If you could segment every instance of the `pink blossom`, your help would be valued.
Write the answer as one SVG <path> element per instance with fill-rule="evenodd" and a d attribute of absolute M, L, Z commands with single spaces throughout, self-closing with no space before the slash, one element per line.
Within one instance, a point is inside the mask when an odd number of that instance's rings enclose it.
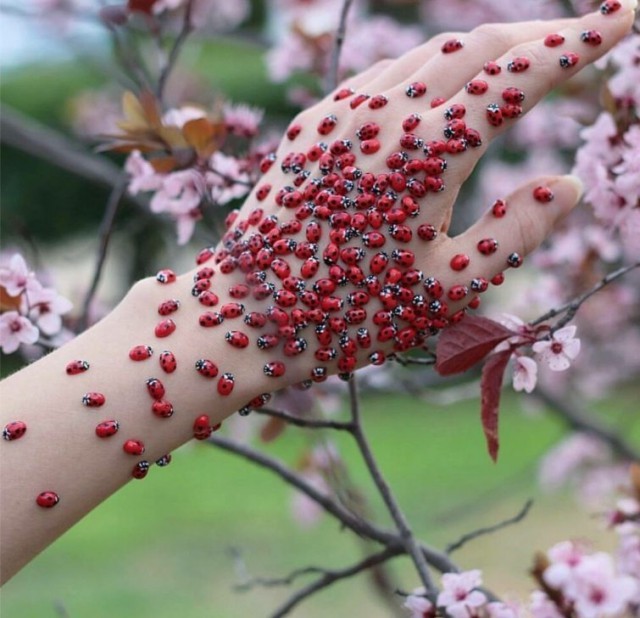
<path fill-rule="evenodd" d="M 507 603 L 501 602 L 492 602 L 487 604 L 486 608 L 489 618 L 520 618 L 522 615 L 522 609 L 519 604 L 511 602 Z"/>
<path fill-rule="evenodd" d="M 621 42 L 614 47 L 607 57 L 617 69 L 616 73 L 612 76 L 608 83 L 608 86 L 611 92 L 617 99 L 629 101 L 637 106 L 640 105 L 640 35 L 632 33 Z"/>
<path fill-rule="evenodd" d="M 433 618 L 436 613 L 436 609 L 431 601 L 428 600 L 425 596 L 425 588 L 417 588 L 409 595 L 407 597 L 403 606 L 410 611 L 410 618 Z"/>
<path fill-rule="evenodd" d="M 610 516 L 611 525 L 615 527 L 616 532 L 622 536 L 629 536 L 640 531 L 640 502 L 634 498 L 627 497 L 622 499 L 618 500 L 615 511 Z M 638 571 L 640 575 L 640 568 Z"/>
<path fill-rule="evenodd" d="M 548 550 L 547 554 L 551 562 L 550 566 L 543 572 L 543 578 L 546 584 L 557 590 L 563 590 L 568 581 L 572 578 L 573 570 L 579 565 L 586 555 L 584 547 L 572 541 L 564 541 L 558 543 Z"/>
<path fill-rule="evenodd" d="M 626 534 L 620 537 L 619 545 L 617 551 L 617 561 L 619 572 L 636 578 L 640 582 L 640 536 L 636 534 Z M 633 600 L 636 603 L 640 603 L 640 588 Z"/>
<path fill-rule="evenodd" d="M 575 359 L 579 353 L 580 349 L 580 340 L 574 337 L 576 330 L 576 325 L 571 325 L 562 328 L 554 332 L 550 340 L 542 341 L 538 341 L 533 344 L 532 348 L 541 361 L 547 364 L 552 371 L 563 371 L 569 368 L 571 361 Z"/>
<path fill-rule="evenodd" d="M 15 352 L 21 344 L 33 344 L 38 340 L 39 334 L 38 328 L 27 318 L 14 311 L 9 311 L 4 313 L 0 314 L 0 347 L 5 354 L 9 354 Z"/>
<path fill-rule="evenodd" d="M 241 103 L 239 104 L 226 104 L 223 109 L 223 117 L 229 131 L 233 134 L 248 138 L 256 136 L 259 131 L 259 127 L 264 115 L 264 110 Z"/>
<path fill-rule="evenodd" d="M 482 585 L 481 570 L 471 570 L 460 573 L 447 573 L 442 576 L 443 591 L 439 593 L 437 600 L 438 607 L 444 607 L 447 613 L 453 618 L 467 618 L 475 613 L 475 610 L 483 606 L 487 601 L 486 596 L 481 592 L 474 589 Z"/>
<path fill-rule="evenodd" d="M 37 325 L 44 334 L 50 336 L 59 332 L 62 327 L 62 321 L 61 316 L 67 313 L 72 309 L 73 305 L 69 300 L 58 294 L 53 288 L 42 288 L 41 290 L 35 291 L 28 294 L 29 316 Z"/>
<path fill-rule="evenodd" d="M 135 195 L 140 192 L 156 191 L 161 188 L 163 179 L 161 175 L 157 174 L 150 163 L 146 160 L 138 150 L 133 150 L 125 162 L 125 171 L 130 175 L 130 180 L 128 189 L 131 194 Z"/>
<path fill-rule="evenodd" d="M 26 291 L 38 291 L 41 287 L 33 271 L 30 271 L 22 255 L 16 253 L 11 258 L 7 267 L 0 267 L 0 286 L 4 287 L 9 296 L 14 297 L 21 295 Z"/>
<path fill-rule="evenodd" d="M 533 618 L 564 618 L 564 616 L 558 609 L 557 605 L 542 591 L 535 591 L 531 594 L 529 610 Z"/>
<path fill-rule="evenodd" d="M 237 199 L 245 196 L 251 188 L 249 175 L 241 168 L 240 160 L 234 157 L 228 156 L 220 152 L 215 152 L 210 159 L 209 164 L 211 171 L 206 174 L 206 179 L 211 191 L 212 200 L 220 205 L 225 204 L 234 199 Z"/>
<path fill-rule="evenodd" d="M 537 373 L 538 369 L 537 364 L 533 359 L 525 356 L 515 356 L 513 371 L 513 388 L 517 391 L 524 391 L 531 394 L 537 383 Z"/>
<path fill-rule="evenodd" d="M 162 120 L 163 125 L 168 126 L 174 126 L 181 129 L 187 122 L 208 117 L 206 112 L 203 108 L 186 105 L 179 108 L 170 109 L 163 115 Z"/>
<path fill-rule="evenodd" d="M 297 34 L 291 34 L 270 49 L 266 55 L 266 62 L 269 76 L 275 83 L 281 83 L 287 80 L 294 73 L 300 71 L 305 71 L 311 68 L 313 64 L 315 55 L 302 37 Z"/>
<path fill-rule="evenodd" d="M 626 610 L 628 604 L 638 592 L 638 582 L 629 576 L 616 574 L 612 557 L 604 552 L 600 552 L 586 557 L 578 563 L 574 570 L 573 576 L 566 584 L 563 591 L 567 597 L 573 601 L 576 612 L 581 618 L 599 618 L 603 616 L 619 615 Z"/>

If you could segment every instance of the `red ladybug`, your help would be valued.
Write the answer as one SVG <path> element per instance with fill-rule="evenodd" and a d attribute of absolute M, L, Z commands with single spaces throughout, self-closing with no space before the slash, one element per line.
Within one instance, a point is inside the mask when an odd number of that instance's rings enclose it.
<path fill-rule="evenodd" d="M 617 12 L 621 7 L 621 3 L 617 0 L 605 0 L 600 6 L 599 11 L 604 15 L 608 15 Z"/>
<path fill-rule="evenodd" d="M 530 67 L 530 62 L 528 58 L 524 57 L 516 57 L 511 60 L 507 65 L 507 69 L 509 72 L 518 73 L 526 71 Z"/>
<path fill-rule="evenodd" d="M 501 111 L 499 106 L 495 104 L 489 104 L 486 109 L 486 114 L 487 120 L 491 126 L 498 127 L 502 125 L 503 121 L 503 115 Z"/>
<path fill-rule="evenodd" d="M 312 381 L 318 383 L 325 381 L 327 378 L 327 369 L 324 367 L 315 367 L 311 369 L 310 376 Z"/>
<path fill-rule="evenodd" d="M 212 307 L 217 305 L 219 301 L 219 297 L 215 293 L 208 290 L 209 291 L 205 291 L 198 295 L 198 301 L 203 305 L 208 307 Z"/>
<path fill-rule="evenodd" d="M 130 439 L 125 441 L 123 445 L 123 449 L 125 453 L 135 456 L 141 456 L 145 451 L 145 447 L 142 441 L 134 439 Z"/>
<path fill-rule="evenodd" d="M 243 349 L 249 346 L 249 339 L 247 335 L 240 331 L 228 331 L 225 335 L 225 340 L 232 346 L 239 349 Z"/>
<path fill-rule="evenodd" d="M 286 132 L 286 135 L 289 140 L 292 141 L 301 133 L 302 129 L 302 125 L 297 123 L 290 125 Z"/>
<path fill-rule="evenodd" d="M 501 106 L 500 110 L 504 118 L 514 119 L 519 117 L 523 114 L 523 109 L 521 105 L 517 104 L 508 104 Z"/>
<path fill-rule="evenodd" d="M 82 404 L 87 407 L 99 407 L 103 406 L 106 400 L 105 396 L 101 393 L 95 392 L 87 392 L 82 398 Z"/>
<path fill-rule="evenodd" d="M 155 400 L 152 404 L 151 410 L 154 415 L 161 418 L 169 418 L 173 415 L 174 411 L 173 405 L 168 401 L 162 399 L 160 400 Z"/>
<path fill-rule="evenodd" d="M 148 473 L 150 465 L 148 461 L 144 460 L 135 464 L 130 475 L 134 478 L 140 480 L 146 477 Z"/>
<path fill-rule="evenodd" d="M 203 279 L 196 282 L 192 287 L 191 292 L 192 296 L 197 297 L 203 292 L 209 289 L 211 285 L 211 281 L 207 279 Z"/>
<path fill-rule="evenodd" d="M 143 361 L 149 359 L 153 354 L 153 350 L 150 346 L 142 345 L 138 345 L 129 350 L 129 358 L 134 361 Z"/>
<path fill-rule="evenodd" d="M 235 379 L 233 374 L 229 372 L 225 372 L 220 378 L 217 385 L 217 390 L 220 395 L 225 396 L 230 395 L 233 390 L 235 383 Z"/>
<path fill-rule="evenodd" d="M 399 265 L 405 267 L 410 267 L 414 264 L 415 260 L 415 256 L 412 251 L 396 249 L 392 251 L 391 258 Z"/>
<path fill-rule="evenodd" d="M 579 61 L 579 56 L 574 53 L 569 52 L 560 56 L 559 61 L 560 66 L 564 69 L 571 68 L 577 65 Z"/>
<path fill-rule="evenodd" d="M 389 226 L 389 235 L 399 242 L 406 243 L 410 242 L 412 238 L 413 233 L 410 227 L 406 225 L 393 225 Z"/>
<path fill-rule="evenodd" d="M 172 457 L 169 453 L 162 456 L 154 462 L 158 465 L 158 466 L 163 467 L 167 466 L 172 461 Z"/>
<path fill-rule="evenodd" d="M 222 324 L 224 320 L 224 316 L 218 312 L 205 312 L 199 316 L 199 322 L 200 326 L 207 328 L 213 327 Z"/>
<path fill-rule="evenodd" d="M 116 434 L 119 429 L 119 423 L 115 420 L 108 420 L 100 423 L 96 426 L 95 431 L 96 435 L 101 438 L 105 438 L 110 437 Z"/>
<path fill-rule="evenodd" d="M 553 33 L 546 36 L 544 40 L 544 45 L 551 48 L 556 47 L 561 45 L 565 42 L 565 38 L 562 34 Z"/>
<path fill-rule="evenodd" d="M 447 99 L 442 97 L 435 97 L 431 100 L 430 104 L 430 108 L 435 108 L 445 103 Z"/>
<path fill-rule="evenodd" d="M 461 40 L 457 39 L 450 39 L 443 44 L 441 48 L 442 53 L 448 54 L 458 51 L 463 48 L 464 44 Z"/>
<path fill-rule="evenodd" d="M 208 438 L 212 433 L 212 429 L 210 419 L 208 415 L 204 414 L 196 418 L 193 424 L 193 432 L 194 438 L 200 440 L 204 440 Z"/>
<path fill-rule="evenodd" d="M 199 252 L 196 257 L 196 264 L 201 265 L 205 263 L 213 257 L 215 251 L 213 247 L 206 247 Z"/>
<path fill-rule="evenodd" d="M 59 498 L 58 494 L 52 491 L 44 491 L 36 497 L 36 504 L 42 508 L 51 508 L 55 506 L 59 503 Z"/>
<path fill-rule="evenodd" d="M 288 340 L 287 340 L 284 346 L 283 351 L 286 356 L 296 356 L 300 354 L 306 350 L 308 344 L 306 340 L 302 338 L 293 338 Z"/>
<path fill-rule="evenodd" d="M 486 238 L 479 241 L 477 245 L 478 250 L 481 254 L 486 255 L 490 255 L 496 252 L 498 248 L 498 241 L 494 239 L 490 238 Z"/>
<path fill-rule="evenodd" d="M 475 79 L 467 83 L 465 87 L 466 92 L 471 95 L 481 95 L 487 92 L 489 86 L 487 82 L 479 79 Z"/>
<path fill-rule="evenodd" d="M 198 359 L 195 364 L 195 368 L 198 373 L 204 377 L 209 378 L 214 378 L 218 375 L 219 371 L 217 365 L 212 361 L 208 359 Z"/>
<path fill-rule="evenodd" d="M 370 140 L 365 140 L 361 142 L 360 147 L 361 152 L 366 155 L 370 155 L 375 153 L 380 150 L 381 144 L 378 139 L 368 139 Z"/>
<path fill-rule="evenodd" d="M 164 350 L 159 356 L 159 364 L 162 370 L 166 373 L 172 373 L 176 370 L 177 366 L 177 361 L 175 356 L 170 350 Z"/>
<path fill-rule="evenodd" d="M 266 363 L 263 367 L 263 371 L 266 376 L 275 378 L 283 376 L 286 370 L 285 364 L 279 361 L 273 361 Z"/>
<path fill-rule="evenodd" d="M 165 388 L 161 381 L 156 378 L 149 378 L 146 382 L 147 390 L 149 394 L 153 399 L 158 400 L 162 399 L 165 394 Z"/>
<path fill-rule="evenodd" d="M 470 289 L 475 292 L 485 292 L 488 288 L 489 282 L 485 278 L 479 277 L 473 279 L 470 284 Z"/>
<path fill-rule="evenodd" d="M 522 256 L 515 252 L 510 254 L 507 258 L 507 263 L 510 267 L 514 268 L 518 268 L 522 265 L 523 261 L 523 260 Z"/>
<path fill-rule="evenodd" d="M 455 285 L 450 288 L 447 294 L 448 298 L 455 301 L 463 299 L 467 295 L 468 291 L 467 287 L 463 285 Z"/>
<path fill-rule="evenodd" d="M 172 299 L 163 302 L 159 305 L 158 310 L 158 314 L 164 316 L 170 315 L 179 309 L 180 305 L 179 300 Z"/>
<path fill-rule="evenodd" d="M 417 98 L 423 96 L 427 91 L 427 86 L 423 82 L 417 81 L 408 85 L 405 90 L 406 95 L 411 98 Z"/>
<path fill-rule="evenodd" d="M 11 441 L 19 439 L 24 436 L 27 430 L 27 425 L 22 421 L 14 421 L 9 423 L 3 428 L 2 435 L 3 438 L 8 441 Z"/>
<path fill-rule="evenodd" d="M 491 279 L 491 283 L 494 285 L 498 286 L 504 283 L 505 278 L 503 273 L 498 273 Z"/>
<path fill-rule="evenodd" d="M 380 109 L 388 104 L 388 99 L 385 95 L 379 94 L 372 97 L 368 103 L 368 107 L 373 110 Z M 363 95 L 366 96 L 368 95 Z"/>
<path fill-rule="evenodd" d="M 339 90 L 334 94 L 333 100 L 336 101 L 344 99 L 355 94 L 354 90 L 350 88 L 343 88 Z"/>
<path fill-rule="evenodd" d="M 414 113 L 404 119 L 402 123 L 402 127 L 405 133 L 409 133 L 415 130 L 422 120 L 422 116 L 418 113 Z"/>
<path fill-rule="evenodd" d="M 75 360 L 67 363 L 65 370 L 68 375 L 75 375 L 86 372 L 90 367 L 89 362 L 82 360 Z"/>
<path fill-rule="evenodd" d="M 348 324 L 353 325 L 361 324 L 365 321 L 367 317 L 367 313 L 365 309 L 361 308 L 353 308 L 345 311 L 345 320 Z"/>
<path fill-rule="evenodd" d="M 504 89 L 502 93 L 502 97 L 504 101 L 510 104 L 518 104 L 525 100 L 525 93 L 521 89 L 513 87 L 509 87 Z"/>
<path fill-rule="evenodd" d="M 537 186 L 533 191 L 533 196 L 536 201 L 543 203 L 549 203 L 554 199 L 554 195 L 550 188 L 545 186 Z"/>
<path fill-rule="evenodd" d="M 467 128 L 465 132 L 464 138 L 469 146 L 473 148 L 481 147 L 482 141 L 481 134 L 475 129 L 471 128 Z"/>
<path fill-rule="evenodd" d="M 164 338 L 172 334 L 176 329 L 176 324 L 172 319 L 168 318 L 158 323 L 155 328 L 155 333 L 156 337 L 160 338 Z"/>
<path fill-rule="evenodd" d="M 496 200 L 492 206 L 491 211 L 493 216 L 497 218 L 501 218 L 505 216 L 507 211 L 507 203 L 502 200 Z"/>
<path fill-rule="evenodd" d="M 443 295 L 444 289 L 442 285 L 435 277 L 429 277 L 424 280 L 423 285 L 426 291 L 431 297 L 435 299 L 439 299 Z"/>
<path fill-rule="evenodd" d="M 483 64 L 483 69 L 486 74 L 493 76 L 497 75 L 501 73 L 501 66 L 497 63 L 493 61 L 488 61 Z"/>
<path fill-rule="evenodd" d="M 468 255 L 464 254 L 455 254 L 450 261 L 450 265 L 453 270 L 458 271 L 464 270 L 470 263 L 470 259 Z"/>
<path fill-rule="evenodd" d="M 264 201 L 270 192 L 272 188 L 273 187 L 269 184 L 266 184 L 259 186 L 256 192 L 256 198 L 260 201 Z"/>
<path fill-rule="evenodd" d="M 386 360 L 386 356 L 384 352 L 379 350 L 371 353 L 368 357 L 369 361 L 375 366 L 382 365 Z"/>
<path fill-rule="evenodd" d="M 229 297 L 236 299 L 241 299 L 245 298 L 249 295 L 250 291 L 249 287 L 245 284 L 233 284 L 229 289 Z"/>
<path fill-rule="evenodd" d="M 169 269 L 164 269 L 159 271 L 156 275 L 156 279 L 159 283 L 164 284 L 169 284 L 175 282 L 177 278 L 175 273 Z"/>
<path fill-rule="evenodd" d="M 323 118 L 320 122 L 317 127 L 317 132 L 322 135 L 325 136 L 331 133 L 337 124 L 338 120 L 334 114 L 329 114 Z"/>

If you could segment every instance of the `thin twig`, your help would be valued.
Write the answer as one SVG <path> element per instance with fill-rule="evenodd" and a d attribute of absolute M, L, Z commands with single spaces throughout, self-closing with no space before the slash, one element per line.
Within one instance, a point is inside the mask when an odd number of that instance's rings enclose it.
<path fill-rule="evenodd" d="M 167 62 L 160 72 L 156 92 L 157 98 L 162 104 L 167 81 L 174 67 L 184 43 L 193 30 L 193 26 L 191 18 L 194 0 L 188 0 L 186 6 L 181 30 L 176 38 L 168 56 Z"/>
<path fill-rule="evenodd" d="M 462 535 L 460 539 L 446 546 L 445 551 L 448 555 L 459 549 L 468 542 L 478 537 L 492 533 L 509 526 L 520 522 L 526 517 L 533 504 L 533 499 L 528 499 L 520 511 L 514 516 L 491 526 L 478 529 Z"/>
<path fill-rule="evenodd" d="M 640 267 L 640 261 L 629 265 L 622 267 L 606 276 L 595 285 L 591 289 L 562 306 L 550 310 L 529 324 L 535 326 L 564 313 L 566 314 L 552 327 L 552 332 L 561 328 L 570 322 L 575 316 L 582 304 L 592 296 L 610 283 L 618 279 L 634 269 Z"/>
<path fill-rule="evenodd" d="M 91 284 L 85 296 L 82 306 L 82 312 L 77 324 L 78 332 L 84 331 L 88 325 L 90 308 L 100 281 L 110 242 L 113 228 L 117 212 L 128 185 L 128 180 L 127 176 L 123 174 L 119 183 L 113 187 L 108 199 L 100 226 L 99 231 L 99 245 Z"/>
<path fill-rule="evenodd" d="M 250 590 L 255 587 L 277 587 L 290 585 L 298 578 L 306 575 L 315 574 L 325 574 L 329 571 L 324 568 L 311 566 L 294 570 L 289 574 L 280 578 L 264 578 L 258 577 L 249 579 L 243 583 L 234 585 L 234 589 L 242 592 Z"/>
<path fill-rule="evenodd" d="M 231 184 L 245 186 L 252 189 L 255 184 L 254 182 L 237 179 L 234 178 L 217 170 L 212 167 L 208 167 L 207 170 L 220 177 L 226 182 Z"/>
<path fill-rule="evenodd" d="M 254 412 L 284 420 L 288 423 L 300 427 L 314 429 L 333 429 L 347 431 L 353 431 L 353 424 L 347 423 L 327 420 L 305 419 L 291 414 L 287 412 L 263 407 L 264 408 L 255 409 Z"/>
<path fill-rule="evenodd" d="M 420 366 L 431 366 L 435 364 L 436 360 L 435 356 L 433 357 L 414 357 L 397 354 L 391 359 L 403 366 L 417 365 Z"/>
<path fill-rule="evenodd" d="M 415 565 L 423 585 L 430 594 L 437 594 L 437 589 L 432 580 L 425 557 L 414 537 L 408 522 L 395 499 L 389 486 L 382 474 L 362 428 L 358 394 L 355 377 L 353 375 L 349 381 L 349 390 L 351 405 L 351 418 L 354 425 L 353 435 L 368 469 L 397 527 L 404 546 L 407 552 L 411 557 Z"/>
<path fill-rule="evenodd" d="M 573 429 L 593 435 L 610 446 L 617 455 L 626 460 L 633 461 L 640 461 L 640 452 L 616 432 L 603 425 L 590 416 L 577 409 L 566 398 L 560 399 L 544 389 L 539 387 L 531 394 L 548 406 L 551 412 L 557 415 Z"/>
<path fill-rule="evenodd" d="M 345 40 L 347 19 L 353 0 L 344 0 L 343 3 L 338 26 L 336 33 L 336 37 L 330 60 L 330 64 L 325 81 L 325 94 L 329 93 L 337 87 L 339 76 L 339 64 L 342 48 Z"/>
<path fill-rule="evenodd" d="M 351 577 L 374 566 L 381 564 L 404 553 L 402 548 L 397 547 L 395 548 L 386 548 L 378 553 L 372 554 L 354 565 L 343 569 L 325 571 L 324 575 L 300 590 L 293 595 L 277 610 L 272 614 L 271 618 L 281 618 L 286 615 L 295 607 L 305 599 L 319 591 L 340 580 Z"/>

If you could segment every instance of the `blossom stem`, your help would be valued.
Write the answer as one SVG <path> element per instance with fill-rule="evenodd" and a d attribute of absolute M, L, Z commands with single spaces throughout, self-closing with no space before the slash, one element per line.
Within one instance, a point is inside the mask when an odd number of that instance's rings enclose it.
<path fill-rule="evenodd" d="M 325 93 L 329 93 L 337 87 L 339 79 L 339 62 L 343 45 L 345 40 L 347 19 L 353 0 L 344 0 L 336 33 L 336 37 L 330 60 L 330 65 L 325 82 Z"/>

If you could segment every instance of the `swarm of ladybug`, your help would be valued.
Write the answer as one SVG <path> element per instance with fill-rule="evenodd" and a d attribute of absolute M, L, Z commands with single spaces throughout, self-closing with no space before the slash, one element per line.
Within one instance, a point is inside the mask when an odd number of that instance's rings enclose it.
<path fill-rule="evenodd" d="M 196 256 L 197 270 L 190 296 L 203 307 L 198 324 L 204 329 L 224 328 L 224 341 L 238 349 L 256 348 L 267 353 L 280 345 L 285 358 L 312 353 L 316 362 L 306 382 L 323 382 L 330 373 L 328 363 L 335 362 L 340 376 L 347 377 L 365 358 L 376 366 L 384 363 L 388 355 L 422 345 L 427 338 L 464 317 L 466 308 L 451 312 L 448 303 L 467 300 L 467 308 L 477 308 L 484 290 L 505 280 L 501 272 L 488 281 L 482 277 L 459 281 L 447 289 L 439 280 L 415 268 L 415 255 L 408 247 L 414 237 L 427 244 L 436 238 L 439 230 L 428 222 L 417 223 L 422 197 L 445 190 L 444 176 L 449 158 L 482 145 L 481 132 L 465 123 L 466 106 L 456 102 L 444 110 L 441 139 L 426 141 L 416 134 L 423 117 L 415 112 L 401 121 L 402 135 L 386 159 L 387 173 L 374 174 L 366 171 L 366 157 L 381 151 L 380 128 L 374 115 L 390 102 L 384 94 L 371 95 L 344 88 L 334 93 L 334 102 L 345 101 L 345 114 L 366 105 L 372 116 L 360 125 L 352 139 L 329 139 L 341 120 L 335 112 L 324 117 L 315 128 L 320 139 L 304 152 L 293 150 L 281 158 L 280 169 L 291 180 L 274 193 L 267 182 L 256 187 L 254 194 L 258 202 L 278 205 L 278 214 L 268 214 L 259 206 L 241 220 L 236 211 L 227 217 L 227 230 L 218 249 L 205 248 Z M 525 93 L 513 85 L 501 91 L 499 100 L 486 104 L 485 121 L 494 128 L 521 115 Z M 217 393 L 224 398 L 234 392 L 235 375 L 222 371 L 211 359 L 198 359 L 192 367 L 204 380 L 216 380 Z M 153 416 L 170 419 L 174 412 L 161 379 L 152 376 L 145 381 Z M 154 336 L 164 341 L 177 329 L 171 316 L 180 309 L 180 300 L 169 298 L 156 308 L 162 319 L 155 325 Z M 467 94 L 480 97 L 490 92 L 490 77 L 500 75 L 503 67 L 491 60 L 483 65 L 488 80 L 474 79 L 464 87 Z M 215 274 L 234 276 L 228 292 L 233 301 L 221 305 L 211 286 Z M 202 413 L 193 421 L 193 437 L 204 440 L 221 426 Z M 99 439 L 110 439 L 120 431 L 117 419 L 100 420 L 94 430 Z M 28 429 L 23 421 L 13 421 L 4 427 L 3 437 L 10 442 L 22 438 Z M 264 375 L 276 379 L 286 374 L 286 363 L 266 358 L 263 367 Z M 129 359 L 135 363 L 149 361 L 155 353 L 150 345 L 137 345 L 129 351 Z M 160 370 L 168 375 L 177 370 L 177 359 L 170 350 L 161 351 L 158 358 Z M 424 82 L 411 82 L 403 91 L 408 98 L 422 100 L 429 90 Z M 498 251 L 498 241 L 489 237 L 477 243 L 479 260 Z M 80 402 L 90 408 L 102 408 L 107 400 L 102 393 L 86 392 Z M 450 259 L 450 269 L 461 274 L 475 257 L 459 253 Z M 146 451 L 142 441 L 132 437 L 123 443 L 124 452 L 138 458 Z M 516 57 L 505 65 L 508 72 L 515 74 L 527 71 L 531 63 L 527 57 Z M 70 377 L 91 370 L 86 360 L 72 360 L 64 369 Z M 239 411 L 241 415 L 265 405 L 271 396 L 265 392 L 245 404 Z M 57 505 L 59 496 L 47 490 L 36 497 L 36 503 L 45 509 Z M 533 198 L 543 204 L 553 201 L 553 192 L 543 185 L 534 189 Z M 155 275 L 159 285 L 171 285 L 178 279 L 173 271 L 165 268 Z M 603 39 L 597 31 L 584 31 L 579 39 L 586 45 L 599 45 Z M 140 459 L 131 470 L 132 478 L 145 478 L 151 464 Z M 291 144 L 309 128 L 293 123 L 285 133 Z M 565 53 L 559 57 L 560 67 L 571 68 L 580 60 L 576 53 Z M 463 48 L 462 40 L 445 41 L 440 51 L 449 55 Z M 509 206 L 500 199 L 490 209 L 495 218 L 507 216 Z M 562 34 L 549 34 L 543 44 L 551 49 L 565 43 Z M 605 16 L 620 9 L 618 0 L 605 0 L 600 9 Z M 264 310 L 247 312 L 241 300 L 264 301 Z M 523 257 L 511 252 L 504 267 L 520 267 Z M 278 159 L 272 153 L 260 163 L 265 175 Z M 168 453 L 155 462 L 165 467 L 172 458 Z M 428 107 L 442 106 L 446 100 L 434 97 Z"/>

